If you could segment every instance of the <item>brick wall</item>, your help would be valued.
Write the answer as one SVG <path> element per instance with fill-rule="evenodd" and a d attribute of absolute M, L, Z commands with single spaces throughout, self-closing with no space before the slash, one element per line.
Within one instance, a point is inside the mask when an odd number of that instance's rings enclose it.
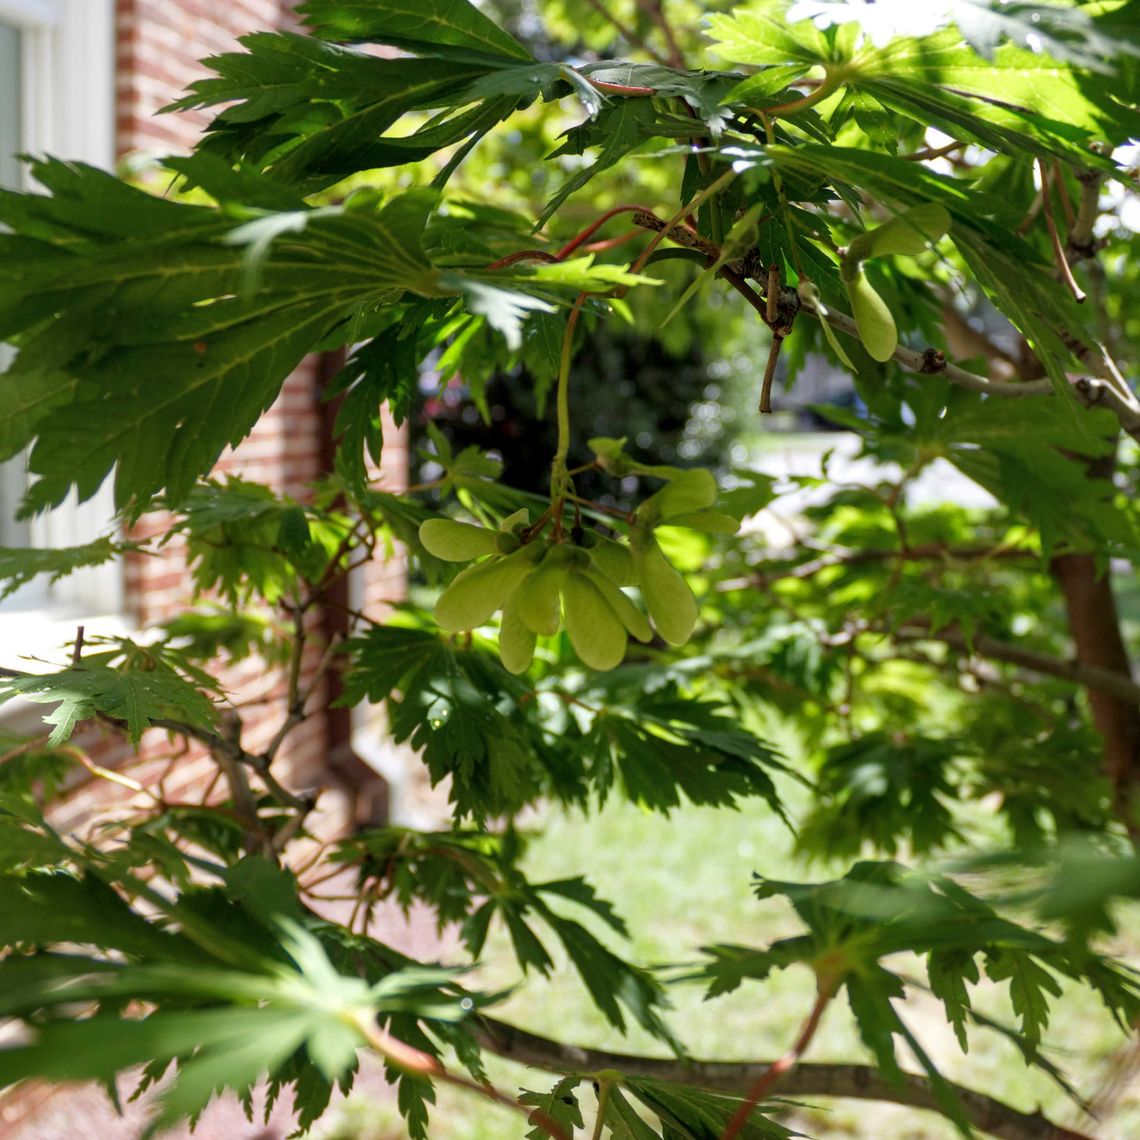
<path fill-rule="evenodd" d="M 118 0 L 116 121 L 118 154 L 183 152 L 192 146 L 209 117 L 201 112 L 155 116 L 204 70 L 198 59 L 237 48 L 236 38 L 253 31 L 296 26 L 287 0 Z M 137 751 L 111 729 L 89 724 L 77 739 L 97 770 L 74 785 L 54 819 L 63 830 L 86 832 L 122 815 L 127 803 L 152 804 L 155 793 L 171 804 L 217 799 L 227 795 L 214 762 L 204 750 L 173 741 L 162 732 L 150 731 Z M 242 445 L 223 459 L 218 471 L 245 475 L 304 500 L 308 483 L 320 474 L 329 457 L 321 428 L 320 361 L 310 358 L 286 382 L 278 400 Z M 318 832 L 339 828 L 362 811 L 354 792 L 369 774 L 330 747 L 346 735 L 346 713 L 317 714 L 294 730 L 274 765 L 279 780 L 296 790 L 327 788 L 316 822 Z M 142 629 L 177 612 L 189 593 L 185 552 L 170 543 L 161 559 L 132 556 L 124 564 L 126 602 L 131 619 Z M 279 726 L 283 705 L 266 699 L 284 694 L 285 676 L 251 659 L 226 672 L 222 682 L 237 702 L 255 702 L 243 712 L 243 745 L 252 752 L 263 750 Z M 0 1136 L 37 1137 L 41 1113 L 71 1094 L 33 1081 L 0 1095 Z M 402 598 L 407 590 L 403 558 L 374 562 L 359 573 L 358 603 L 373 617 L 382 615 L 385 602 Z M 397 491 L 406 486 L 406 435 L 386 420 L 384 462 L 378 479 L 385 490 Z M 304 668 L 310 674 L 322 654 L 322 616 L 314 611 L 309 619 L 311 637 Z M 162 517 L 148 517 L 137 529 L 140 537 L 162 534 L 166 527 Z M 198 1134 L 212 1140 L 227 1134 L 205 1126 Z M 310 707 L 322 709 L 325 690 L 313 695 Z"/>
<path fill-rule="evenodd" d="M 238 49 L 237 37 L 253 31 L 295 26 L 288 0 L 118 0 L 118 148 L 120 153 L 181 151 L 191 147 L 210 116 L 201 111 L 156 116 L 156 112 L 206 71 L 198 61 L 207 55 Z M 316 364 L 309 360 L 287 381 L 277 402 L 238 449 L 218 466 L 221 471 L 245 475 L 303 499 L 306 485 L 320 474 L 323 450 Z M 169 560 L 136 559 L 127 567 L 129 600 L 142 625 L 169 615 L 185 595 L 184 563 L 177 556 Z M 387 435 L 383 478 L 387 487 L 405 486 L 406 453 L 402 434 L 391 428 Z M 365 596 L 375 604 L 379 587 L 389 599 L 403 596 L 402 567 L 379 567 L 370 574 Z M 307 740 L 292 742 L 292 761 L 306 767 L 320 764 L 323 743 L 315 726 L 306 726 Z M 271 689 L 278 679 L 254 675 L 256 667 L 232 678 L 243 690 L 252 684 Z M 256 747 L 258 736 L 271 734 L 273 726 L 253 721 L 248 747 Z"/>
<path fill-rule="evenodd" d="M 198 59 L 237 48 L 236 38 L 253 31 L 296 26 L 287 0 L 117 0 L 117 148 L 119 155 L 188 151 L 209 117 L 201 112 L 156 116 L 156 112 L 205 72 Z M 89 724 L 76 740 L 103 772 L 76 782 L 54 819 L 64 831 L 88 831 L 121 814 L 130 800 L 146 806 L 157 792 L 166 803 L 200 802 L 225 796 L 216 764 L 202 748 L 187 748 L 160 732 L 150 731 L 137 751 L 111 729 Z M 319 475 L 327 459 L 320 404 L 320 362 L 310 358 L 286 382 L 278 400 L 242 445 L 222 459 L 218 471 L 244 475 L 304 500 L 308 483 Z M 353 787 L 369 774 L 340 760 L 330 765 L 330 745 L 346 731 L 345 714 L 318 714 L 296 728 L 274 765 L 279 779 L 292 789 L 333 788 L 323 797 L 320 831 L 343 827 L 353 809 Z M 185 552 L 170 543 L 161 559 L 130 556 L 124 566 L 126 602 L 131 619 L 142 629 L 177 612 L 189 593 Z M 255 659 L 230 669 L 221 680 L 236 702 L 255 702 L 243 712 L 243 744 L 250 752 L 262 751 L 278 728 L 284 708 L 270 699 L 285 694 L 286 678 Z M 33 1081 L 0 1095 L 0 1136 L 37 1136 L 38 1113 L 67 1093 Z M 383 613 L 384 603 L 405 596 L 406 574 L 402 558 L 365 566 L 359 574 L 361 605 L 372 617 Z M 406 486 L 406 435 L 386 420 L 384 462 L 379 485 L 396 492 Z M 309 675 L 322 655 L 322 617 L 314 611 L 308 622 L 311 638 L 304 668 Z M 165 520 L 151 515 L 138 528 L 139 538 L 164 533 Z M 309 707 L 322 709 L 325 691 L 316 692 Z"/>
<path fill-rule="evenodd" d="M 210 73 L 197 62 L 206 56 L 239 49 L 238 37 L 255 31 L 297 27 L 288 0 L 117 0 L 117 150 L 120 156 L 173 153 L 191 149 L 210 115 L 199 111 L 157 115 L 195 79 Z M 303 500 L 309 484 L 327 463 L 327 448 L 322 439 L 319 360 L 309 358 L 286 382 L 276 403 L 239 447 L 222 458 L 217 473 L 241 474 Z M 186 800 L 198 794 L 215 773 L 211 760 L 195 750 L 170 762 L 170 744 L 163 733 L 149 733 L 139 756 L 105 733 L 92 731 L 86 736 L 100 762 L 143 783 L 166 771 L 164 787 Z M 185 552 L 171 543 L 161 559 L 130 555 L 124 566 L 126 603 L 130 617 L 141 629 L 176 614 L 188 595 L 188 579 Z M 285 693 L 285 676 L 252 659 L 226 672 L 221 681 L 237 703 L 254 702 L 242 714 L 244 747 L 257 753 L 276 731 L 284 710 L 272 699 Z M 328 764 L 331 739 L 345 729 L 317 714 L 291 734 L 279 756 L 280 778 L 299 787 L 319 787 L 345 778 L 343 771 L 334 774 Z M 375 616 L 386 602 L 403 598 L 407 581 L 402 558 L 367 566 L 359 573 L 363 609 Z M 406 486 L 406 435 L 387 420 L 381 486 L 392 491 Z M 126 790 L 92 780 L 70 795 L 66 816 L 77 823 L 92 811 L 97 800 L 126 795 Z M 321 657 L 321 614 L 311 613 L 308 625 L 312 639 L 305 657 L 309 672 Z M 167 524 L 161 516 L 150 516 L 138 527 L 138 538 L 163 534 Z M 317 692 L 309 707 L 320 708 L 324 694 Z"/>

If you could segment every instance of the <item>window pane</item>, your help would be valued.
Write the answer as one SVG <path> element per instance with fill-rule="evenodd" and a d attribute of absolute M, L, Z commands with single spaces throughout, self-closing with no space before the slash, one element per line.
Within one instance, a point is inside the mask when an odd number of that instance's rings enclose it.
<path fill-rule="evenodd" d="M 17 28 L 0 21 L 0 186 L 16 187 L 20 181 L 19 165 L 14 156 L 22 149 L 21 128 L 22 103 L 21 94 L 21 35 Z"/>
<path fill-rule="evenodd" d="M 21 34 L 18 28 L 0 21 L 0 186 L 17 187 L 20 181 L 19 164 L 15 157 L 22 149 L 21 126 L 22 109 L 21 86 Z M 16 523 L 14 516 L 26 480 L 23 456 L 0 465 L 0 545 L 24 545 L 29 537 L 28 523 Z M 6 367 L 11 358 L 11 351 L 0 343 L 0 372 Z"/>

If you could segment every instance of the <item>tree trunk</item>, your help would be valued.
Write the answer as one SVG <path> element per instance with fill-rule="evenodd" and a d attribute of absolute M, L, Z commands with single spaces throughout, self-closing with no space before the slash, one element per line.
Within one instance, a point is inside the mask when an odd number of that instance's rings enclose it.
<path fill-rule="evenodd" d="M 1099 574 L 1094 555 L 1074 553 L 1055 556 L 1050 563 L 1065 600 L 1069 626 L 1078 662 L 1119 673 L 1131 679 L 1131 666 L 1121 632 L 1117 608 L 1108 571 Z M 1089 687 L 1087 694 L 1094 724 L 1104 739 L 1104 771 L 1112 786 L 1114 810 L 1126 827 L 1134 842 L 1140 843 L 1140 802 L 1137 785 L 1140 780 L 1140 705 Z"/>

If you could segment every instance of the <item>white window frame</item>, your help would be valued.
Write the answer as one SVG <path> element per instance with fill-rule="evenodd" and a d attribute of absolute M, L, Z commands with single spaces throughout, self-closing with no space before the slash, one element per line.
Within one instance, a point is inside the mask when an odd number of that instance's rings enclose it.
<path fill-rule="evenodd" d="M 115 163 L 115 0 L 0 0 L 0 18 L 21 31 L 21 152 L 77 160 L 110 170 Z M 49 639 L 60 622 L 74 627 L 74 620 L 120 614 L 124 606 L 122 565 L 116 562 L 80 571 L 50 587 L 16 595 L 14 609 L 0 607 L 0 641 L 26 643 L 24 636 L 37 628 Z M 97 538 L 114 512 L 110 485 L 105 485 L 93 499 L 78 505 L 74 495 L 60 507 L 31 521 L 30 540 L 33 546 L 75 545 Z M 35 190 L 34 182 L 25 170 L 23 189 Z"/>

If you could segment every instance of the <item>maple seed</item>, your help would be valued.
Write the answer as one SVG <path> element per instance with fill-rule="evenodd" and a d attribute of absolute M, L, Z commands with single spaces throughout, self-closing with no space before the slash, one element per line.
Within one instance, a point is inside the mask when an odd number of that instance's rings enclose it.
<path fill-rule="evenodd" d="M 937 203 L 928 203 L 906 211 L 866 234 L 869 252 L 864 256 L 873 257 L 893 255 L 917 256 L 925 251 L 931 244 L 940 240 L 951 229 L 951 218 L 946 208 Z M 862 239 L 856 239 L 853 248 Z"/>
<path fill-rule="evenodd" d="M 712 534 L 735 534 L 739 531 L 740 523 L 738 519 L 723 512 L 708 510 L 702 510 L 670 516 L 665 522 L 670 526 L 684 527 Z"/>
<path fill-rule="evenodd" d="M 597 588 L 628 632 L 639 641 L 646 643 L 652 640 L 653 634 L 649 622 L 629 597 L 614 584 L 606 575 L 592 567 L 585 572 L 587 577 Z"/>
<path fill-rule="evenodd" d="M 529 572 L 541 551 L 533 546 L 526 546 L 510 555 L 482 562 L 461 571 L 440 596 L 435 605 L 434 613 L 439 626 L 450 632 L 471 630 L 487 622 L 494 613 L 499 610 Z"/>
<path fill-rule="evenodd" d="M 674 645 L 681 645 L 688 641 L 696 624 L 698 609 L 696 599 L 684 578 L 667 559 L 651 532 L 638 530 L 634 532 L 633 555 L 643 597 L 655 627 L 666 641 Z"/>
<path fill-rule="evenodd" d="M 562 587 L 563 608 L 567 631 L 576 654 L 585 665 L 597 670 L 608 670 L 620 664 L 625 655 L 627 643 L 626 629 L 596 585 L 583 573 L 568 573 Z"/>
<path fill-rule="evenodd" d="M 517 675 L 526 671 L 533 659 L 536 643 L 536 634 L 525 625 L 520 615 L 516 602 L 519 592 L 517 589 L 504 606 L 499 635 L 499 654 L 503 665 L 510 672 Z"/>
<path fill-rule="evenodd" d="M 694 468 L 681 471 L 662 488 L 644 502 L 638 510 L 639 517 L 647 519 L 653 518 L 668 519 L 672 516 L 701 510 L 712 506 L 717 496 L 717 485 L 712 473 L 704 468 Z"/>
<path fill-rule="evenodd" d="M 870 356 L 878 362 L 885 362 L 891 358 L 898 344 L 897 327 L 889 307 L 861 270 L 845 283 L 860 337 Z"/>
<path fill-rule="evenodd" d="M 540 566 L 526 577 L 519 587 L 514 598 L 521 620 L 533 633 L 548 636 L 554 635 L 558 630 L 560 623 L 559 595 L 567 570 L 568 559 L 565 548 L 556 546 L 549 551 Z"/>
<path fill-rule="evenodd" d="M 499 532 L 449 519 L 438 518 L 428 520 L 421 524 L 419 531 L 420 540 L 429 553 L 445 561 L 463 562 L 470 561 L 483 555 L 510 551 L 500 551 L 498 540 L 501 536 Z"/>
<path fill-rule="evenodd" d="M 631 551 L 627 545 L 598 534 L 596 543 L 589 547 L 589 554 L 591 561 L 596 568 L 619 586 L 635 585 L 637 580 Z"/>

